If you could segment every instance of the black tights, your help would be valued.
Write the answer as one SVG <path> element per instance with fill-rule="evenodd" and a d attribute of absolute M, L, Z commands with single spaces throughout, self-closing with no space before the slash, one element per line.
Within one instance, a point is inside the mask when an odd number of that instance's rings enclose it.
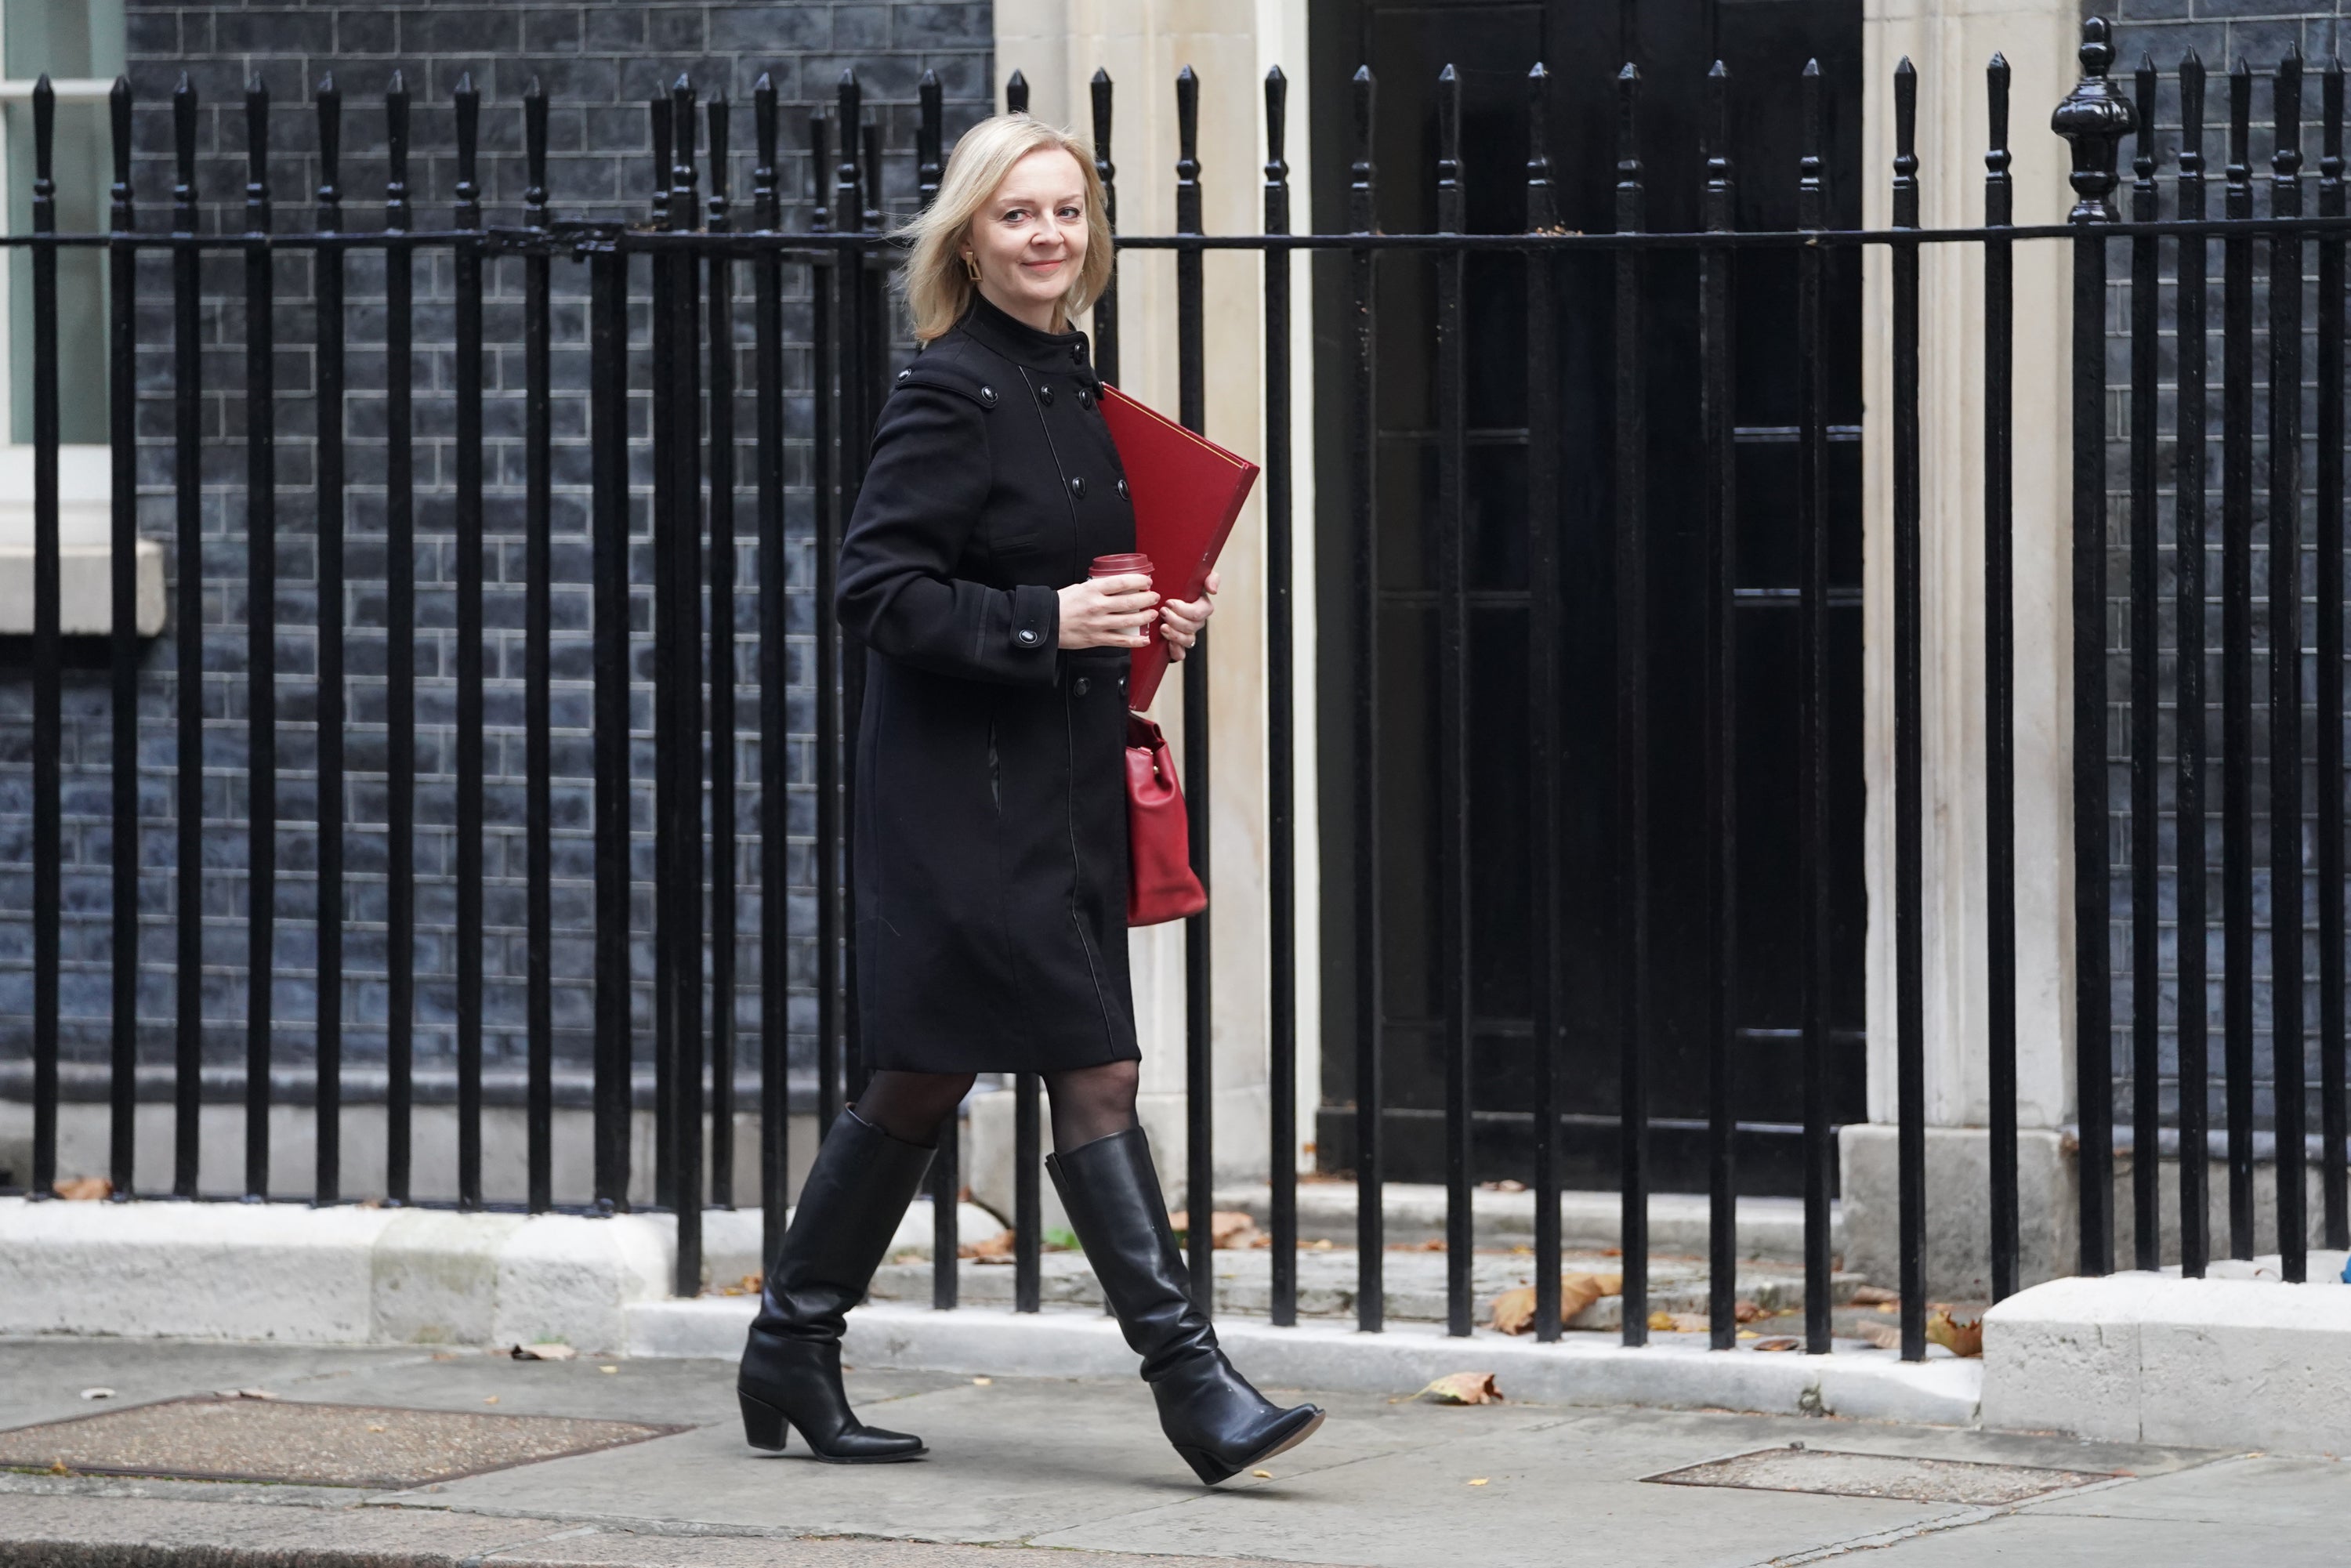
<path fill-rule="evenodd" d="M 1051 1128 L 1055 1150 L 1064 1153 L 1136 1125 L 1135 1103 L 1140 1064 L 1131 1060 L 1043 1075 L 1050 1103 Z M 904 1142 L 927 1146 L 935 1144 L 938 1126 L 955 1111 L 973 1083 L 973 1074 L 883 1070 L 873 1072 L 854 1108 L 861 1119 Z"/>

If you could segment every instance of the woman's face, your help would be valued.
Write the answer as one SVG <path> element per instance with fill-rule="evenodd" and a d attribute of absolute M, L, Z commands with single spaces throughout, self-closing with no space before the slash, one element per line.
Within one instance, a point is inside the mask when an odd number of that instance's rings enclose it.
<path fill-rule="evenodd" d="M 1059 330 L 1061 302 L 1083 266 L 1088 237 L 1084 177 L 1076 159 L 1064 149 L 1050 146 L 1032 152 L 1019 161 L 973 218 L 963 247 L 965 256 L 977 266 L 979 290 L 1000 309 L 1044 331 Z"/>

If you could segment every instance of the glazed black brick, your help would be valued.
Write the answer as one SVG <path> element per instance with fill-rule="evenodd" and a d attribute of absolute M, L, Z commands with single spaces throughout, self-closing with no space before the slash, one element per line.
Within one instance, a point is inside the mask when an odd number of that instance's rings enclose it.
<path fill-rule="evenodd" d="M 2230 71 L 2242 58 L 2253 72 L 2252 160 L 2257 213 L 2268 210 L 2273 72 L 2290 49 L 2304 58 L 2304 133 L 2305 204 L 2314 212 L 2318 149 L 2319 72 L 2336 51 L 2351 44 L 2351 0 L 2318 5 L 2274 0 L 2121 0 L 2096 9 L 2115 21 L 2116 79 L 2135 95 L 2134 73 L 2144 57 L 2160 71 L 2156 138 L 2161 216 L 2176 215 L 2172 178 L 2179 143 L 2178 63 L 2192 51 L 2206 67 L 2204 155 L 2208 216 L 2221 215 Z M 2117 1116 L 2129 1120 L 2133 1027 L 2128 762 L 2129 559 L 2126 544 L 2130 515 L 2128 251 L 2110 246 L 2107 331 L 2108 414 L 2107 501 L 2114 547 L 2109 558 L 2108 655 L 2114 684 L 2109 722 L 2113 1035 Z M 2212 1021 L 2212 1072 L 2224 1072 L 2218 1043 L 2222 981 L 2220 794 L 2220 595 L 2221 265 L 2218 244 L 2210 250 L 2208 392 L 2210 419 L 2205 691 L 2208 706 L 2208 1016 Z M 2169 246 L 2165 249 L 2158 368 L 2160 490 L 2161 702 L 2173 703 L 2175 546 L 2169 519 L 2178 351 Z M 2160 849 L 2158 901 L 2165 925 L 2158 977 L 2159 1051 L 2168 1113 L 2176 1091 L 2178 992 L 2176 934 L 2168 927 L 2178 906 L 2177 842 L 2167 821 Z M 2256 789 L 2253 967 L 2265 977 L 2271 963 L 2268 792 Z M 2267 430 L 2267 296 L 2262 267 L 2253 282 L 2256 431 Z M 2303 544 L 2304 583 L 2315 583 L 2314 447 L 2305 447 Z M 2315 382 L 2314 295 L 2304 307 L 2305 441 L 2312 430 Z M 2261 1115 L 2269 1116 L 2267 981 L 2257 989 Z M 2266 582 L 2268 536 L 2264 479 L 2257 467 L 2254 582 Z M 2252 627 L 2257 667 L 2268 664 L 2268 620 L 2263 591 L 2257 585 Z M 2167 723 L 2156 758 L 2168 795 L 2177 751 Z M 2134 144 L 2126 139 L 2116 210 L 2128 212 Z M 2315 925 L 2305 941 L 2305 975 L 2316 975 Z M 2317 908 L 2316 879 L 2305 872 L 2304 910 Z M 2257 721 L 2256 756 L 2265 745 L 2265 716 Z M 2305 791 L 2305 821 L 2314 808 L 2315 791 Z M 2314 1055 L 2305 1077 L 2318 1082 Z"/>

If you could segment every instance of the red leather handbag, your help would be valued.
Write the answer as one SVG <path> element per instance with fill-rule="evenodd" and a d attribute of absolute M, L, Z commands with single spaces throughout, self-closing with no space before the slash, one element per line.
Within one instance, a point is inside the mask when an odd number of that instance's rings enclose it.
<path fill-rule="evenodd" d="M 1130 854 L 1127 923 L 1132 927 L 1185 919 L 1207 908 L 1207 895 L 1189 862 L 1188 818 L 1169 747 L 1156 722 L 1131 710 L 1128 719 L 1126 762 Z"/>

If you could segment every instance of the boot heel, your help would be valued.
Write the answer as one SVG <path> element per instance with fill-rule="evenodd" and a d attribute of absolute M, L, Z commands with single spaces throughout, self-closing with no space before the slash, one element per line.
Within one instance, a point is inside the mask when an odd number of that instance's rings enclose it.
<path fill-rule="evenodd" d="M 738 1403 L 744 1424 L 747 1444 L 753 1448 L 768 1452 L 783 1452 L 787 1446 L 788 1426 L 783 1413 L 778 1409 L 738 1390 Z"/>
<path fill-rule="evenodd" d="M 1204 1485 L 1214 1486 L 1239 1472 L 1237 1469 L 1228 1465 L 1203 1450 L 1177 1446 L 1176 1451 L 1194 1470 Z"/>

